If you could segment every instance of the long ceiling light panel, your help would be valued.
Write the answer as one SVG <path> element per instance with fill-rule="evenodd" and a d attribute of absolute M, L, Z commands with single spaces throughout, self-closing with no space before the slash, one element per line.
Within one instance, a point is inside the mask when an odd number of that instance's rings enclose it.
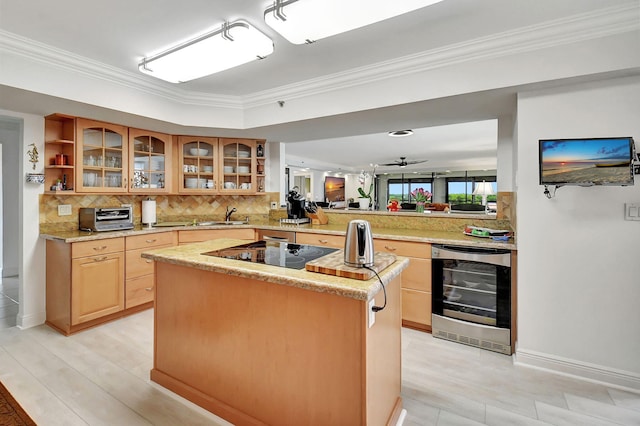
<path fill-rule="evenodd" d="M 176 83 L 185 82 L 241 65 L 257 59 L 261 59 L 273 53 L 274 49 L 272 40 L 245 21 L 239 20 L 231 23 L 224 23 L 220 29 L 205 34 L 155 55 L 145 58 L 139 65 L 139 70 L 144 73 L 169 82 Z"/>
<path fill-rule="evenodd" d="M 381 21 L 440 2 L 441 0 L 390 0 L 382 1 L 360 0 L 276 0 L 273 5 L 266 9 L 264 15 L 265 22 L 272 28 L 292 43 L 297 44 L 311 43 L 317 40 L 348 31 Z"/>

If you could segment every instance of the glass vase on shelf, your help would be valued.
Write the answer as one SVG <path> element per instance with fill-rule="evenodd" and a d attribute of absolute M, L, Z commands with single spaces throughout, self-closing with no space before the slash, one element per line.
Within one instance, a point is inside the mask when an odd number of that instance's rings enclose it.
<path fill-rule="evenodd" d="M 421 201 L 416 203 L 416 212 L 420 213 L 424 213 L 425 207 L 425 202 L 421 202 Z"/>

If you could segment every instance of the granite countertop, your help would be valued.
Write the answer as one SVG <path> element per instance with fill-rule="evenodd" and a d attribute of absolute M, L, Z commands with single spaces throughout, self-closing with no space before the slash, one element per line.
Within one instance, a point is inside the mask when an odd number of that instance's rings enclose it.
<path fill-rule="evenodd" d="M 142 257 L 162 262 L 204 270 L 284 285 L 361 300 L 370 300 L 382 289 L 376 277 L 366 281 L 345 278 L 319 273 L 268 265 L 240 260 L 221 258 L 203 255 L 204 252 L 246 243 L 246 241 L 233 239 L 218 239 L 209 241 L 161 249 L 151 250 L 143 253 Z M 393 264 L 379 273 L 381 279 L 385 285 L 399 275 L 409 265 L 409 259 L 398 256 Z"/>
<path fill-rule="evenodd" d="M 147 233 L 170 232 L 177 230 L 233 229 L 243 228 L 284 230 L 296 232 L 319 233 L 339 235 L 345 235 L 347 225 L 341 224 L 314 225 L 310 224 L 296 225 L 282 225 L 275 220 L 267 223 L 236 225 L 185 226 L 167 227 L 155 227 L 151 228 L 138 226 L 131 230 L 100 232 L 91 232 L 78 230 L 46 233 L 40 233 L 41 238 L 53 240 L 61 240 L 68 243 L 138 235 Z M 462 229 L 458 232 L 399 228 L 389 228 L 372 226 L 373 238 L 378 238 L 407 241 L 485 248 L 494 248 L 512 250 L 516 250 L 516 244 L 512 237 L 507 241 L 495 241 L 489 238 L 474 237 L 463 234 Z"/>
<path fill-rule="evenodd" d="M 390 239 L 394 240 L 420 242 L 439 244 L 445 244 L 471 247 L 494 248 L 512 250 L 516 250 L 516 245 L 514 239 L 510 237 L 508 241 L 495 241 L 490 238 L 484 238 L 468 236 L 464 234 L 461 229 L 459 232 L 397 228 L 376 227 L 372 224 L 372 233 L 374 238 Z M 298 225 L 280 225 L 278 222 L 273 224 L 257 226 L 255 228 L 264 229 L 270 229 L 285 230 L 314 233 L 319 233 L 339 235 L 345 235 L 347 226 L 342 224 L 336 224 L 314 225 L 310 224 Z"/>

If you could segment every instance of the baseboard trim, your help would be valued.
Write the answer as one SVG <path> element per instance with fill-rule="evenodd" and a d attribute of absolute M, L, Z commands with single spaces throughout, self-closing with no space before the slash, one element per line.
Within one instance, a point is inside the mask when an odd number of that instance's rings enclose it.
<path fill-rule="evenodd" d="M 540 369 L 554 373 L 584 380 L 628 391 L 636 392 L 640 392 L 640 375 L 628 371 L 618 370 L 597 365 L 550 355 L 533 351 L 522 350 L 518 349 L 514 355 L 514 364 L 516 365 Z"/>
<path fill-rule="evenodd" d="M 46 313 L 43 311 L 38 313 L 29 315 L 25 315 L 21 316 L 20 314 L 17 315 L 16 320 L 17 327 L 20 329 L 26 329 L 40 325 L 45 323 L 46 317 Z"/>
<path fill-rule="evenodd" d="M 11 277 L 17 277 L 19 273 L 19 271 L 17 267 L 5 267 L 1 269 L 0 268 L 1 271 L 0 276 L 4 278 Z"/>

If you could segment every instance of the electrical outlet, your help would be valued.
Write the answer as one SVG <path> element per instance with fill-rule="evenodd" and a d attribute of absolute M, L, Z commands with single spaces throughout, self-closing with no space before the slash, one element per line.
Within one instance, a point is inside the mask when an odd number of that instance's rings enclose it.
<path fill-rule="evenodd" d="M 70 205 L 58 205 L 58 216 L 68 216 L 72 214 L 72 206 Z"/>
<path fill-rule="evenodd" d="M 625 220 L 632 221 L 636 221 L 640 220 L 640 203 L 625 203 Z"/>
<path fill-rule="evenodd" d="M 270 208 L 273 210 L 277 209 L 277 202 L 271 202 L 270 204 Z"/>
<path fill-rule="evenodd" d="M 374 313 L 373 308 L 375 305 L 375 300 L 373 299 L 368 302 L 368 327 L 370 328 L 374 325 L 375 321 L 375 311 Z"/>

